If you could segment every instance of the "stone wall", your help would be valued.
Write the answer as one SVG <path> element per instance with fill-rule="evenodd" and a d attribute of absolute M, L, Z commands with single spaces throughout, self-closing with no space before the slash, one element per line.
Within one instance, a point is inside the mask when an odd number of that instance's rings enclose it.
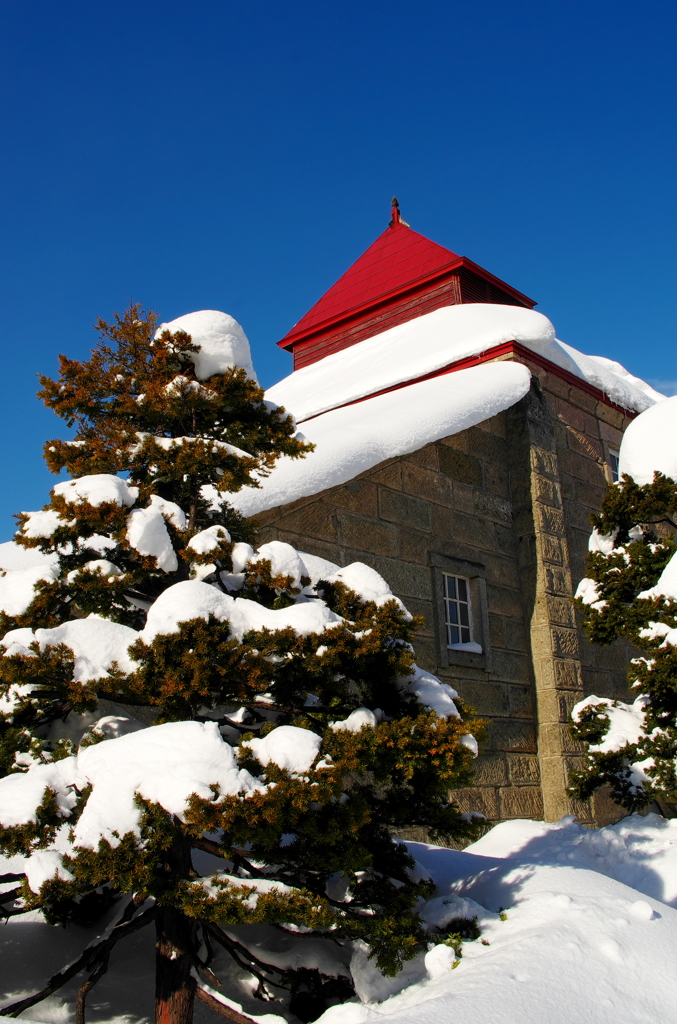
<path fill-rule="evenodd" d="M 569 597 L 583 573 L 591 510 L 598 508 L 606 485 L 606 444 L 617 446 L 625 421 L 617 410 L 531 365 L 534 376 L 531 393 L 513 409 L 407 456 L 387 461 L 344 485 L 258 515 L 262 542 L 278 539 L 342 565 L 359 560 L 376 568 L 413 613 L 423 616 L 425 624 L 417 641 L 417 661 L 453 686 L 489 723 L 488 740 L 477 763 L 476 787 L 456 794 L 463 809 L 482 811 L 491 821 L 522 817 L 556 819 L 565 813 L 576 813 L 584 820 L 613 821 L 620 812 L 602 798 L 594 809 L 573 805 L 566 793 L 567 772 L 573 758 L 580 755 L 566 728 L 570 706 L 586 692 L 623 696 L 628 652 L 618 645 L 600 651 L 582 640 Z M 475 628 L 485 650 L 483 655 L 447 650 L 443 629 L 441 581 L 444 570 L 472 578 Z"/>

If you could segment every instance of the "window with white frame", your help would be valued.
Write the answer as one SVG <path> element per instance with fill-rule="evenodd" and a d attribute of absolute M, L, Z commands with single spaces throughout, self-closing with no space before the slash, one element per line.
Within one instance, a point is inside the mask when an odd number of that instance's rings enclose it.
<path fill-rule="evenodd" d="M 445 620 L 447 636 L 447 647 L 452 648 L 462 644 L 473 643 L 472 628 L 470 587 L 468 578 L 444 573 L 444 586 Z"/>
<path fill-rule="evenodd" d="M 611 448 L 608 448 L 608 461 L 612 483 L 617 483 L 620 477 L 619 472 L 619 451 Z"/>

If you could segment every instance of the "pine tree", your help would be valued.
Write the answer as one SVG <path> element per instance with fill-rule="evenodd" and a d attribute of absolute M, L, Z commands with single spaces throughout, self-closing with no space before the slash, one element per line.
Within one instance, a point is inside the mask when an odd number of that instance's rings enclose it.
<path fill-rule="evenodd" d="M 652 482 L 640 486 L 626 473 L 618 484 L 610 485 L 599 514 L 592 515 L 593 531 L 587 565 L 587 576 L 578 587 L 577 604 L 583 615 L 586 633 L 591 642 L 607 645 L 619 637 L 634 644 L 642 654 L 632 660 L 628 680 L 637 697 L 633 704 L 591 696 L 574 708 L 573 736 L 589 745 L 585 763 L 571 778 L 577 795 L 584 800 L 605 782 L 610 785 L 614 799 L 632 811 L 653 801 L 673 803 L 677 800 L 677 589 L 671 580 L 677 567 L 673 529 L 677 528 L 677 483 L 657 471 Z"/>
<path fill-rule="evenodd" d="M 464 722 L 467 711 L 451 689 L 415 666 L 412 642 L 418 624 L 375 572 L 358 564 L 311 579 L 306 563 L 291 546 L 274 541 L 254 550 L 255 528 L 228 505 L 228 494 L 257 483 L 280 456 L 301 457 L 309 450 L 286 411 L 266 404 L 260 387 L 239 367 L 225 366 L 201 380 L 196 373 L 197 346 L 187 334 L 158 333 L 155 316 L 134 306 L 111 324 L 98 322 L 101 339 L 88 362 L 61 358 L 58 380 L 42 379 L 41 399 L 76 431 L 71 441 L 49 441 L 44 451 L 49 468 L 72 476 L 55 487 L 43 511 L 19 515 L 18 543 L 39 549 L 53 560 L 23 583 L 3 613 L 0 710 L 5 778 L 0 781 L 0 849 L 25 857 L 15 890 L 3 897 L 9 916 L 39 908 L 54 925 L 110 918 L 102 937 L 41 991 L 0 1009 L 6 1015 L 27 1009 L 83 971 L 87 975 L 78 992 L 77 1020 L 84 1022 L 86 994 L 105 972 L 114 943 L 153 921 L 157 932 L 156 1022 L 190 1024 L 195 994 L 224 1015 L 233 1017 L 212 968 L 215 946 L 257 980 L 261 999 L 279 999 L 302 1019 L 314 1019 L 325 1004 L 350 995 L 345 951 L 362 941 L 383 972 L 393 974 L 428 941 L 416 904 L 431 893 L 431 882 L 417 879 L 405 847 L 391 838 L 403 826 L 420 825 L 445 840 L 472 837 L 476 826 L 449 801 L 449 790 L 468 785 L 481 722 Z M 324 939 L 340 965 L 331 975 L 313 965 L 296 968 L 262 952 L 261 929 L 299 947 Z"/>

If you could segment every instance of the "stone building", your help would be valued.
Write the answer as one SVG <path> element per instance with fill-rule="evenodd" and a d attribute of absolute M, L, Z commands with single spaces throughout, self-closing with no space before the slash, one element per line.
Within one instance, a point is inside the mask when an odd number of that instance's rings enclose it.
<path fill-rule="evenodd" d="M 623 813 L 602 793 L 591 806 L 574 803 L 567 792 L 569 768 L 581 754 L 566 725 L 572 705 L 586 694 L 624 698 L 629 650 L 619 643 L 604 649 L 588 645 L 578 626 L 571 598 L 583 573 L 591 521 L 616 470 L 620 438 L 631 418 L 659 397 L 616 363 L 585 356 L 555 340 L 553 328 L 526 297 L 481 268 L 422 237 L 403 224 L 396 206 L 386 232 L 280 343 L 293 352 L 296 370 L 267 394 L 295 414 L 302 432 L 318 446 L 305 462 L 279 466 L 259 491 L 240 496 L 240 507 L 259 521 L 262 541 L 278 539 L 341 566 L 357 560 L 376 568 L 411 611 L 426 621 L 417 642 L 417 661 L 454 687 L 491 725 L 477 765 L 476 788 L 457 794 L 463 809 L 480 811 L 493 821 L 522 816 L 554 821 L 568 813 L 602 825 Z"/>

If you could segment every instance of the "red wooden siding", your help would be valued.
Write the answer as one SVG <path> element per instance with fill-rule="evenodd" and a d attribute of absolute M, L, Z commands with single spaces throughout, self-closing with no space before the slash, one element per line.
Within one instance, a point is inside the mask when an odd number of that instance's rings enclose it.
<path fill-rule="evenodd" d="M 328 328 L 314 336 L 293 346 L 294 370 L 299 369 L 329 355 L 405 322 L 444 306 L 456 304 L 462 301 L 458 275 L 454 274 L 437 286 L 413 295 L 405 295 L 394 303 L 373 309 L 371 314 L 358 314 L 352 322 L 344 320 L 333 328 Z"/>

